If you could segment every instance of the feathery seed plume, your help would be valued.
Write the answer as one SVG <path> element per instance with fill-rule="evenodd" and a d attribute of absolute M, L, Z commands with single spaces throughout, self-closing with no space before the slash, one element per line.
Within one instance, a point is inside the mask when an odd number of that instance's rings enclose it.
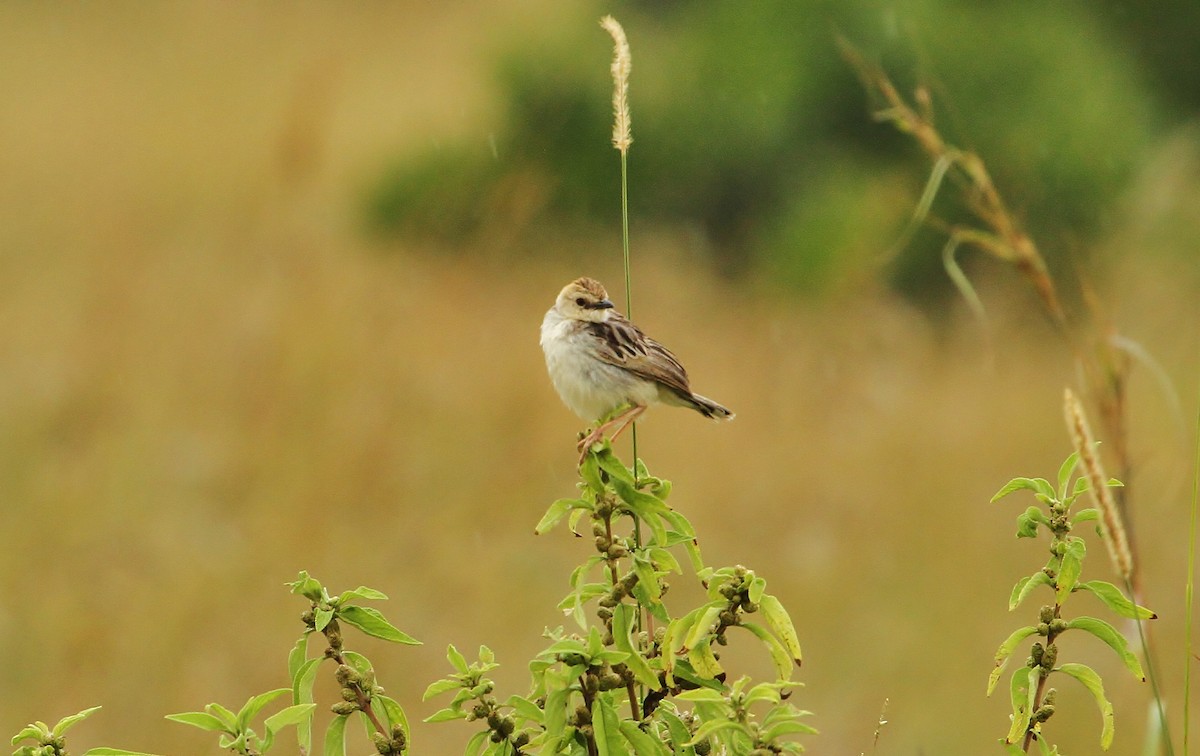
<path fill-rule="evenodd" d="M 1095 443 L 1083 407 L 1072 391 L 1068 387 L 1064 394 L 1064 410 L 1067 426 L 1090 486 L 1089 492 L 1100 515 L 1100 522 L 1103 539 L 1115 568 L 1122 577 L 1129 579 L 1133 573 L 1133 560 L 1126 531 L 1110 489 L 1107 483 L 1108 479 L 1095 450 Z"/>
<path fill-rule="evenodd" d="M 614 117 L 613 146 L 622 153 L 626 153 L 632 141 L 631 132 L 631 119 L 628 101 L 628 83 L 631 66 L 631 55 L 629 45 L 623 28 L 610 14 L 599 21 L 602 26 L 614 40 L 614 56 L 611 69 L 614 83 L 613 96 Z"/>

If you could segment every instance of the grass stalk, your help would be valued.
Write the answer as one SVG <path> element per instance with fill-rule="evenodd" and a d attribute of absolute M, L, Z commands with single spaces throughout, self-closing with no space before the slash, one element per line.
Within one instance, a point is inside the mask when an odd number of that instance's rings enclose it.
<path fill-rule="evenodd" d="M 614 123 L 612 141 L 613 147 L 619 152 L 622 247 L 625 296 L 625 315 L 632 320 L 632 287 L 628 198 L 628 152 L 632 142 L 631 129 L 631 118 L 628 100 L 628 82 L 631 69 L 631 54 L 626 35 L 620 24 L 611 16 L 605 16 L 600 23 L 613 39 L 614 51 L 612 66 Z M 638 429 L 636 420 L 631 423 L 631 439 L 634 485 L 638 487 Z M 648 610 L 640 608 L 636 615 L 636 628 L 639 633 L 645 629 L 652 634 L 653 630 Z M 642 695 L 641 687 L 630 681 L 630 704 L 633 717 L 640 718 L 637 701 Z M 632 533 L 635 547 L 640 549 L 642 545 L 640 519 L 634 515 Z"/>
<path fill-rule="evenodd" d="M 1198 510 L 1200 510 L 1200 405 L 1196 412 L 1195 438 L 1195 457 L 1193 461 L 1193 476 L 1190 513 L 1187 570 L 1185 585 L 1185 646 L 1183 692 L 1183 722 L 1182 749 L 1184 756 L 1189 753 L 1190 719 L 1190 674 L 1195 656 L 1192 640 L 1192 627 Z"/>

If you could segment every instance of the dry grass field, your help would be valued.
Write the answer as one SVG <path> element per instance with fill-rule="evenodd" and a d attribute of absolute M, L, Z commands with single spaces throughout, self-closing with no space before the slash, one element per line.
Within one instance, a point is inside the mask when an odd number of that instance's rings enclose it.
<path fill-rule="evenodd" d="M 286 685 L 285 655 L 299 633 L 303 602 L 282 586 L 304 568 L 337 589 L 365 584 L 387 592 L 386 616 L 426 646 L 361 645 L 415 721 L 435 710 L 419 696 L 444 670 L 444 645 L 493 647 L 505 686 L 524 693 L 529 659 L 586 548 L 561 530 L 536 538 L 531 531 L 548 502 L 573 491 L 576 420 L 559 402 L 545 376 L 536 328 L 561 284 L 586 272 L 620 288 L 618 236 L 560 235 L 553 255 L 461 254 L 433 243 L 373 242 L 360 231 L 357 202 L 379 156 L 463 136 L 486 141 L 493 110 L 483 59 L 494 39 L 561 11 L 552 3 L 427 5 L 0 5 L 0 296 L 0 733 L 101 703 L 105 709 L 71 734 L 75 748 L 103 744 L 162 753 L 218 753 L 215 740 L 161 717 Z M 790 609 L 807 654 L 797 705 L 816 711 L 813 754 L 990 754 L 1007 727 L 1007 700 L 982 696 L 996 645 L 1024 620 L 1005 611 L 1011 584 L 1044 562 L 1038 545 L 1013 539 L 1016 503 L 987 501 L 1013 475 L 1051 476 L 1070 449 L 1058 402 L 1076 375 L 1067 349 L 1008 270 L 985 266 L 978 284 L 992 317 L 990 349 L 960 303 L 936 314 L 916 308 L 862 275 L 819 300 L 800 300 L 762 278 L 732 284 L 711 274 L 682 235 L 642 228 L 633 235 L 637 320 L 687 362 L 696 388 L 737 410 L 737 421 L 721 427 L 679 410 L 653 410 L 640 425 L 641 453 L 653 472 L 675 482 L 672 502 L 690 515 L 710 563 L 752 565 Z M 1149 371 L 1136 368 L 1130 389 L 1133 494 L 1146 602 L 1161 614 L 1152 632 L 1175 727 L 1182 721 L 1183 595 L 1200 309 L 1195 243 L 1200 227 L 1199 141 L 1185 133 L 1146 163 L 1092 275 L 1120 330 L 1156 357 L 1184 396 L 1178 417 Z M 1100 644 L 1067 638 L 1068 653 L 1099 668 L 1118 710 L 1116 754 L 1138 753 L 1150 699 Z M 1083 688 L 1063 691 L 1054 725 L 1065 752 L 1095 753 L 1100 720 Z M 416 726 L 415 753 L 454 753 L 470 731 L 453 724 Z M 1084 574 L 1113 579 L 1097 541 Z M 871 741 L 885 698 L 888 723 L 874 752 Z"/>

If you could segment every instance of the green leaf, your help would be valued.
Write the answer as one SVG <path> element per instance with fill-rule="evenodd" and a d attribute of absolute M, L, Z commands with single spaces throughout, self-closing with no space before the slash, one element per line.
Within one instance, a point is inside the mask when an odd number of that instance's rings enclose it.
<path fill-rule="evenodd" d="M 632 748 L 632 753 L 636 756 L 671 756 L 672 752 L 665 747 L 659 740 L 640 729 L 636 723 L 631 720 L 622 720 L 619 725 L 620 733 Z"/>
<path fill-rule="evenodd" d="M 722 601 L 708 603 L 699 614 L 686 637 L 683 644 L 684 648 L 691 648 L 700 644 L 712 635 L 720 615 L 726 608 L 726 603 Z"/>
<path fill-rule="evenodd" d="M 1100 711 L 1102 719 L 1101 748 L 1107 750 L 1110 746 L 1115 735 L 1113 706 L 1106 698 L 1101 678 L 1096 672 L 1086 665 L 1074 663 L 1066 663 L 1057 667 L 1055 671 L 1061 672 L 1073 677 L 1083 684 L 1092 694 Z"/>
<path fill-rule="evenodd" d="M 1045 572 L 1040 571 L 1030 576 L 1022 578 L 1014 587 L 1009 602 L 1009 610 L 1011 611 L 1018 607 L 1035 588 L 1040 585 L 1051 585 L 1053 581 L 1049 577 Z"/>
<path fill-rule="evenodd" d="M 1099 519 L 1099 511 L 1094 508 L 1088 508 L 1078 511 L 1072 518 L 1072 524 L 1077 524 L 1088 521 L 1095 521 Z"/>
<path fill-rule="evenodd" d="M 561 498 L 552 503 L 535 528 L 535 534 L 542 535 L 554 528 L 568 513 L 575 509 L 591 509 L 590 505 L 581 499 Z"/>
<path fill-rule="evenodd" d="M 323 631 L 335 617 L 335 613 L 332 609 L 319 607 L 315 611 L 315 630 L 319 632 Z"/>
<path fill-rule="evenodd" d="M 612 702 L 612 695 L 597 695 L 592 704 L 592 722 L 595 742 L 600 756 L 621 756 L 627 752 L 624 746 L 624 740 L 620 730 L 620 718 L 615 709 Z"/>
<path fill-rule="evenodd" d="M 451 690 L 456 690 L 463 687 L 463 682 L 456 678 L 448 677 L 434 682 L 429 685 L 423 695 L 422 700 L 424 701 Z"/>
<path fill-rule="evenodd" d="M 710 643 L 706 641 L 696 646 L 689 648 L 687 656 L 689 662 L 697 674 L 703 678 L 714 679 L 724 671 L 713 653 Z"/>
<path fill-rule="evenodd" d="M 782 604 L 774 595 L 764 594 L 760 602 L 760 610 L 764 615 L 771 630 L 780 640 L 788 651 L 797 666 L 802 664 L 802 655 L 799 640 L 790 616 Z"/>
<path fill-rule="evenodd" d="M 214 702 L 205 706 L 205 711 L 219 719 L 231 733 L 237 731 L 237 717 L 233 712 L 219 703 Z"/>
<path fill-rule="evenodd" d="M 653 495 L 639 491 L 634 487 L 631 481 L 627 481 L 614 477 L 609 477 L 612 487 L 627 509 L 647 524 L 650 528 L 656 543 L 661 546 L 666 543 L 667 538 L 663 515 L 671 510 L 665 503 Z"/>
<path fill-rule="evenodd" d="M 305 661 L 293 676 L 292 687 L 292 704 L 306 704 L 314 702 L 314 692 L 315 683 L 320 664 L 324 659 L 320 657 Z M 297 725 L 297 740 L 302 752 L 307 753 L 311 752 L 312 738 L 312 718 Z"/>
<path fill-rule="evenodd" d="M 330 723 L 325 734 L 323 746 L 323 756 L 346 756 L 345 731 L 348 717 L 344 715 L 336 715 Z"/>
<path fill-rule="evenodd" d="M 999 678 L 1011 655 L 1018 644 L 1026 638 L 1037 633 L 1037 626 L 1027 626 L 1014 631 L 1000 646 L 994 657 L 994 667 L 988 679 L 987 695 L 991 695 Z"/>
<path fill-rule="evenodd" d="M 762 599 L 765 594 L 766 583 L 765 579 L 756 576 L 751 582 L 748 591 L 748 597 L 751 602 L 757 604 L 761 603 Z"/>
<path fill-rule="evenodd" d="M 16 745 L 23 740 L 29 739 L 39 743 L 43 740 L 50 738 L 50 730 L 45 724 L 38 722 L 39 723 L 27 725 L 13 737 L 10 741 L 12 745 Z"/>
<path fill-rule="evenodd" d="M 1059 496 L 1059 500 L 1065 500 L 1067 496 L 1067 486 L 1071 476 L 1078 463 L 1079 456 L 1078 452 L 1072 452 L 1066 459 L 1060 467 L 1057 477 Z"/>
<path fill-rule="evenodd" d="M 164 719 L 193 726 L 207 731 L 224 732 L 233 734 L 233 730 L 216 717 L 205 712 L 187 712 L 183 713 L 166 715 Z"/>
<path fill-rule="evenodd" d="M 56 737 L 63 735 L 69 728 L 88 717 L 102 707 L 96 706 L 81 711 L 75 714 L 62 718 L 52 729 L 51 736 Z"/>
<path fill-rule="evenodd" d="M 475 733 L 469 741 L 464 750 L 464 756 L 479 756 L 485 747 L 491 734 L 489 730 L 482 730 Z"/>
<path fill-rule="evenodd" d="M 426 723 L 433 723 L 463 719 L 467 719 L 467 713 L 460 710 L 456 710 L 451 708 L 444 708 L 423 720 Z"/>
<path fill-rule="evenodd" d="M 324 658 L 314 658 L 304 662 L 293 677 L 292 683 L 293 703 L 313 703 L 313 690 L 318 669 Z"/>
<path fill-rule="evenodd" d="M 1057 585 L 1056 594 L 1057 603 L 1061 605 L 1075 588 L 1082 571 L 1082 563 L 1086 553 L 1086 546 L 1082 538 L 1070 537 L 1066 543 L 1066 549 L 1061 559 L 1061 565 L 1056 580 Z"/>
<path fill-rule="evenodd" d="M 738 626 L 750 632 L 760 639 L 767 648 L 770 654 L 776 670 L 777 680 L 782 681 L 790 680 L 793 667 L 793 659 L 780 640 L 773 635 L 765 628 L 753 622 L 743 622 Z"/>
<path fill-rule="evenodd" d="M 688 756 L 694 756 L 694 749 L 684 745 L 691 740 L 691 734 L 684 722 L 674 713 L 665 707 L 659 707 L 655 712 L 655 717 L 666 724 L 670 740 L 670 745 L 674 747 L 676 753 L 682 752 Z"/>
<path fill-rule="evenodd" d="M 346 650 L 342 650 L 342 656 L 346 663 L 364 676 L 372 672 L 372 665 L 368 658 L 357 652 Z"/>
<path fill-rule="evenodd" d="M 304 596 L 314 602 L 322 600 L 324 596 L 322 584 L 314 578 L 310 577 L 306 571 L 300 571 L 298 580 L 284 584 L 292 588 L 292 593 Z"/>
<path fill-rule="evenodd" d="M 661 516 L 670 524 L 673 530 L 685 539 L 683 543 L 688 553 L 694 572 L 699 573 L 705 569 L 696 539 L 695 530 L 685 516 L 672 508 Z"/>
<path fill-rule="evenodd" d="M 545 710 L 545 719 L 546 733 L 550 743 L 560 743 L 566 735 L 566 725 L 568 713 L 567 708 L 570 703 L 570 692 L 563 687 L 549 692 L 546 699 Z"/>
<path fill-rule="evenodd" d="M 237 727 L 239 731 L 246 729 L 252 720 L 269 702 L 292 691 L 288 688 L 282 688 L 260 694 L 250 698 L 237 715 Z"/>
<path fill-rule="evenodd" d="M 421 645 L 421 642 L 402 632 L 389 623 L 377 609 L 353 605 L 340 607 L 338 614 L 341 620 L 357 628 L 368 635 L 388 641 L 410 645 Z"/>
<path fill-rule="evenodd" d="M 285 727 L 299 724 L 311 718 L 316 705 L 312 703 L 290 705 L 263 720 L 267 733 L 276 733 Z"/>
<path fill-rule="evenodd" d="M 288 678 L 293 681 L 293 686 L 297 678 L 297 674 L 307 660 L 307 649 L 308 633 L 306 632 L 296 643 L 289 653 L 288 658 Z"/>
<path fill-rule="evenodd" d="M 390 726 L 400 725 L 407 736 L 411 734 L 409 723 L 406 715 L 399 703 L 390 697 L 382 694 L 375 694 L 372 699 L 373 704 L 379 704 L 386 716 L 385 723 Z"/>
<path fill-rule="evenodd" d="M 1077 589 L 1089 591 L 1098 597 L 1103 603 L 1120 616 L 1139 620 L 1156 619 L 1157 615 L 1149 609 L 1138 606 L 1126 597 L 1118 587 L 1111 583 L 1098 580 L 1093 580 L 1077 584 Z"/>
<path fill-rule="evenodd" d="M 608 473 L 610 479 L 617 479 L 633 485 L 634 479 L 633 474 L 615 455 L 612 450 L 610 445 L 601 451 L 597 456 L 597 461 L 601 469 Z"/>
<path fill-rule="evenodd" d="M 993 503 L 1018 490 L 1030 490 L 1050 497 L 1054 497 L 1054 490 L 1046 480 L 1039 478 L 1035 479 L 1020 477 L 1011 480 L 1007 483 L 989 500 Z"/>
<path fill-rule="evenodd" d="M 511 695 L 504 704 L 513 709 L 513 713 L 519 717 L 531 722 L 540 724 L 544 718 L 544 712 L 538 705 L 528 698 L 516 695 Z"/>
<path fill-rule="evenodd" d="M 1045 524 L 1048 522 L 1041 509 L 1035 506 L 1029 506 L 1025 511 L 1017 517 L 1017 538 L 1033 538 L 1037 536 L 1037 528 L 1039 524 Z"/>
<path fill-rule="evenodd" d="M 344 605 L 351 601 L 359 599 L 376 600 L 388 600 L 387 595 L 375 589 L 364 586 L 357 587 L 357 588 L 343 592 L 338 598 L 338 604 Z"/>
<path fill-rule="evenodd" d="M 1041 674 L 1041 667 L 1030 668 L 1026 667 L 1014 671 L 1010 684 L 1010 696 L 1013 709 L 1012 722 L 1010 730 L 1005 739 L 1005 743 L 1012 743 L 1024 738 L 1025 734 L 1028 729 L 1033 710 L 1037 687 Z"/>
<path fill-rule="evenodd" d="M 637 612 L 637 607 L 622 603 L 613 608 L 612 627 L 615 648 L 620 651 L 627 653 L 626 665 L 634 675 L 637 681 L 651 690 L 657 690 L 660 686 L 658 677 L 650 667 L 646 660 L 635 646 L 631 637 L 631 632 Z"/>
<path fill-rule="evenodd" d="M 589 452 L 585 457 L 579 471 L 580 476 L 591 490 L 598 494 L 605 492 L 605 486 L 600 476 L 600 470 L 597 455 L 593 452 Z"/>
<path fill-rule="evenodd" d="M 658 601 L 662 594 L 662 587 L 652 564 L 644 553 L 634 553 L 633 568 L 638 578 L 638 582 L 654 602 Z"/>
<path fill-rule="evenodd" d="M 1110 624 L 1100 619 L 1089 617 L 1077 617 L 1067 622 L 1067 628 L 1083 630 L 1098 638 L 1109 646 L 1119 655 L 1126 666 L 1139 680 L 1145 682 L 1145 674 L 1139 661 L 1133 653 L 1129 651 L 1126 639 Z"/>
<path fill-rule="evenodd" d="M 449 644 L 447 651 L 447 658 L 458 673 L 464 675 L 469 674 L 469 669 L 468 664 L 465 658 L 456 648 L 453 644 Z"/>
<path fill-rule="evenodd" d="M 769 742 L 784 736 L 800 734 L 815 735 L 820 732 L 815 728 L 802 722 L 792 720 L 779 722 L 773 725 L 768 729 L 764 730 L 762 734 L 762 738 Z"/>
<path fill-rule="evenodd" d="M 655 547 L 647 550 L 649 558 L 655 569 L 664 572 L 674 572 L 678 574 L 682 574 L 682 570 L 678 561 L 671 552 L 664 548 L 659 548 Z"/>
<path fill-rule="evenodd" d="M 727 719 L 716 719 L 706 721 L 698 728 L 693 738 L 688 744 L 695 745 L 704 741 L 713 735 L 723 730 L 732 730 L 744 733 L 746 729 L 745 725 L 735 721 Z"/>

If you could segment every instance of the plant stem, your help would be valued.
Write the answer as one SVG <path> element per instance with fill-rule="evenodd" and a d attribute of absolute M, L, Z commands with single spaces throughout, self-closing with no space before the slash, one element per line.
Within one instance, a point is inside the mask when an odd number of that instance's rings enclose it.
<path fill-rule="evenodd" d="M 1188 755 L 1190 728 L 1190 674 L 1193 662 L 1192 629 L 1194 576 L 1195 570 L 1198 509 L 1200 498 L 1200 406 L 1197 410 L 1195 433 L 1196 450 L 1194 462 L 1189 531 L 1187 575 L 1185 585 L 1185 644 L 1183 702 L 1183 736 L 1182 747 L 1184 756 Z"/>
<path fill-rule="evenodd" d="M 593 698 L 588 692 L 585 676 L 581 675 L 579 678 L 580 687 L 586 708 L 590 714 L 592 710 Z M 593 720 L 592 725 L 592 734 L 587 736 L 585 739 L 589 756 L 599 756 L 599 752 L 595 738 L 595 724 Z"/>
<path fill-rule="evenodd" d="M 1169 733 L 1169 728 L 1158 683 L 1154 660 L 1151 653 L 1144 626 L 1143 621 L 1139 619 L 1134 619 L 1146 663 L 1146 672 L 1159 719 L 1163 744 L 1168 756 L 1174 756 L 1173 743 Z M 1126 590 L 1126 595 L 1131 597 L 1135 596 L 1131 580 L 1127 576 L 1124 581 Z"/>

